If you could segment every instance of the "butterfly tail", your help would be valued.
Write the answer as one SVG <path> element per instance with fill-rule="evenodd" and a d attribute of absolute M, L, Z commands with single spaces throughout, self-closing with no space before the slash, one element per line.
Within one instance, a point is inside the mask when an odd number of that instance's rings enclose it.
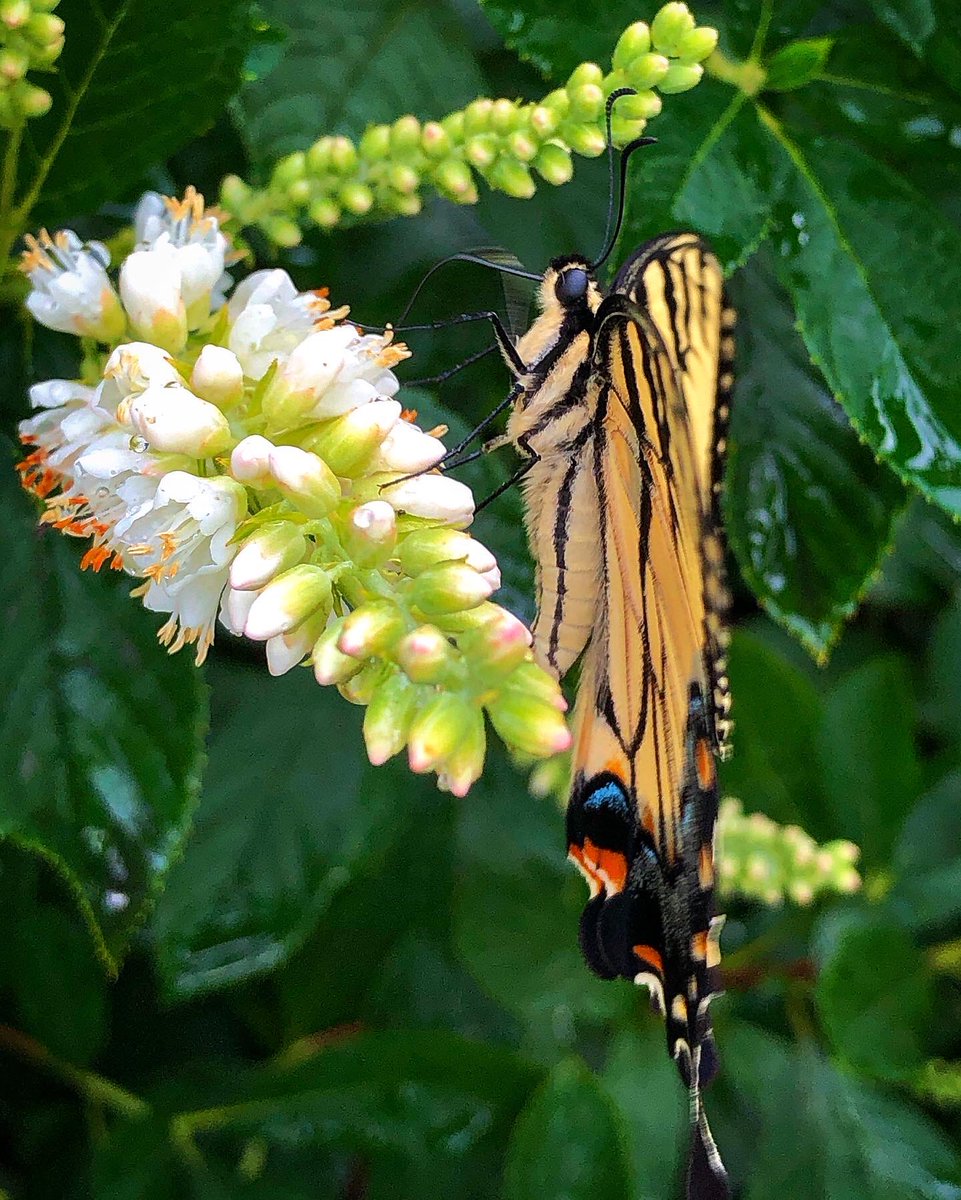
<path fill-rule="evenodd" d="M 686 1200 L 730 1200 L 731 1195 L 727 1173 L 722 1162 L 705 1114 L 699 1083 L 695 1078 L 690 1089 L 691 1140 L 686 1181 Z"/>

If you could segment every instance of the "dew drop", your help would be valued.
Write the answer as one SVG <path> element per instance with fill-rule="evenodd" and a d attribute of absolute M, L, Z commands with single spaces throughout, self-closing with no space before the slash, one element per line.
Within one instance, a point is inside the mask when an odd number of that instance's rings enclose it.
<path fill-rule="evenodd" d="M 101 486 L 96 489 L 96 494 L 97 498 L 104 499 L 108 497 L 110 493 L 108 488 L 105 486 Z"/>
<path fill-rule="evenodd" d="M 129 445 L 130 449 L 137 453 L 142 453 L 146 451 L 148 447 L 148 440 L 141 435 L 136 434 L 130 437 Z"/>

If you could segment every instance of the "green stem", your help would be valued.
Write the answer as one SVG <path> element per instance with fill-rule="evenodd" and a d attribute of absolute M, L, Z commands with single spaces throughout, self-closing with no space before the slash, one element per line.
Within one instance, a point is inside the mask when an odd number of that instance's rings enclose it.
<path fill-rule="evenodd" d="M 150 1113 L 150 1107 L 144 1100 L 108 1079 L 94 1073 L 74 1066 L 57 1058 L 39 1041 L 26 1033 L 5 1025 L 0 1025 L 0 1048 L 49 1073 L 72 1087 L 91 1103 L 100 1104 L 119 1114 L 131 1119 L 142 1119 Z"/>
<path fill-rule="evenodd" d="M 24 126 L 22 124 L 10 131 L 3 157 L 2 169 L 0 167 L 0 278 L 6 274 L 11 250 L 14 242 L 20 231 L 13 210 L 20 147 Z"/>
<path fill-rule="evenodd" d="M 704 63 L 705 70 L 708 75 L 733 86 L 750 98 L 757 95 L 763 87 L 767 75 L 761 63 L 753 58 L 743 61 L 733 60 L 717 49 Z"/>

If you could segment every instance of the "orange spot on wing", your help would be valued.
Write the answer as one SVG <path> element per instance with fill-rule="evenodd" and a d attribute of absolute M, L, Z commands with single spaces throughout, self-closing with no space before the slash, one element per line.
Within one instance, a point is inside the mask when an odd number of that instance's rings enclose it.
<path fill-rule="evenodd" d="M 584 848 L 585 857 L 589 856 L 596 871 L 604 881 L 613 894 L 622 891 L 626 885 L 628 866 L 626 857 L 619 852 L 595 846 L 589 839 L 585 839 Z"/>
<path fill-rule="evenodd" d="M 697 741 L 695 748 L 695 761 L 698 780 L 701 790 L 710 790 L 716 782 L 716 773 L 713 752 L 706 738 L 702 738 Z"/>
<path fill-rule="evenodd" d="M 650 967 L 659 975 L 663 976 L 663 959 L 661 954 L 655 947 L 644 944 L 633 946 L 634 954 L 644 963 Z"/>
<path fill-rule="evenodd" d="M 696 961 L 705 961 L 707 957 L 708 945 L 708 937 L 706 931 L 693 934 L 691 944 L 691 952 Z"/>
<path fill-rule="evenodd" d="M 622 759 L 611 758 L 604 765 L 604 771 L 613 775 L 623 783 L 625 780 L 625 765 Z"/>
<path fill-rule="evenodd" d="M 650 834 L 652 838 L 655 836 L 655 820 L 653 811 L 650 807 L 646 807 L 641 816 L 641 823 L 644 829 Z"/>
<path fill-rule="evenodd" d="M 581 872 L 587 882 L 593 898 L 603 887 L 603 881 L 597 873 L 592 862 L 588 861 L 581 847 L 576 844 L 570 844 L 568 854 L 569 858 Z"/>
<path fill-rule="evenodd" d="M 707 890 L 713 887 L 715 879 L 713 861 L 713 855 L 710 846 L 702 846 L 699 853 L 698 866 L 698 876 L 700 885 L 702 889 Z"/>

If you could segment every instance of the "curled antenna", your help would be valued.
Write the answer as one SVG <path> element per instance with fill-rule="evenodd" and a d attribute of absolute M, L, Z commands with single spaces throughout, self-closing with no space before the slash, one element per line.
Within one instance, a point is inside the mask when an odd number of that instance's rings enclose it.
<path fill-rule="evenodd" d="M 606 104 L 606 131 L 608 150 L 609 176 L 609 202 L 605 238 L 602 251 L 591 265 L 592 272 L 602 265 L 613 251 L 623 220 L 626 196 L 626 178 L 629 161 L 634 152 L 641 147 L 656 144 L 657 139 L 650 137 L 639 137 L 630 142 L 621 153 L 619 186 L 616 187 L 615 158 L 612 134 L 612 116 L 614 104 L 621 96 L 638 94 L 632 88 L 621 88 L 611 92 Z M 615 220 L 615 193 L 617 197 Z"/>

